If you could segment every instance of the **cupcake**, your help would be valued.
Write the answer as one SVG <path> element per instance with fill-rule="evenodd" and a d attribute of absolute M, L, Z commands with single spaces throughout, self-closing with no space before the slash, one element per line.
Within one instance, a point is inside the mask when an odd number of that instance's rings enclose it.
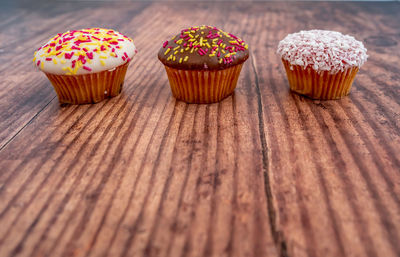
<path fill-rule="evenodd" d="M 116 96 L 121 92 L 127 68 L 132 58 L 137 52 L 136 48 L 131 39 L 113 30 L 100 28 L 89 28 L 91 29 L 74 30 L 66 32 L 62 34 L 58 34 L 37 50 L 34 54 L 33 62 L 38 68 L 44 72 L 54 87 L 60 103 L 80 104 L 95 103 L 100 101 L 106 98 Z"/>
<path fill-rule="evenodd" d="M 338 32 L 322 30 L 309 30 L 287 35 L 279 44 L 277 52 L 280 55 L 286 71 L 291 90 L 314 99 L 328 100 L 331 99 L 338 99 L 349 94 L 351 86 L 357 72 L 367 59 L 367 51 L 362 42 L 358 41 L 353 37 L 348 35 L 344 35 Z"/>
<path fill-rule="evenodd" d="M 248 45 L 240 38 L 215 27 L 202 25 L 198 27 L 191 27 L 183 30 L 171 39 L 164 42 L 158 54 L 159 60 L 164 64 L 167 74 L 173 95 L 176 99 L 184 101 L 188 103 L 212 103 L 220 101 L 233 93 L 243 64 L 249 57 Z"/>

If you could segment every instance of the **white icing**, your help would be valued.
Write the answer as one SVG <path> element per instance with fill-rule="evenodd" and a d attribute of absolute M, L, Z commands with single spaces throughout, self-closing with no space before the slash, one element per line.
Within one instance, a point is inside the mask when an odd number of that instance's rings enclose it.
<path fill-rule="evenodd" d="M 131 60 L 136 53 L 136 48 L 132 40 L 115 31 L 106 29 L 99 29 L 87 29 L 75 31 L 73 37 L 76 37 L 72 40 L 66 41 L 63 49 L 56 51 L 56 47 L 60 45 L 58 42 L 60 38 L 55 39 L 57 36 L 49 40 L 44 46 L 53 42 L 57 42 L 55 46 L 39 49 L 34 55 L 34 62 L 36 66 L 46 73 L 61 75 L 77 75 L 100 72 L 107 70 L 111 70 Z M 99 44 L 94 45 L 83 43 L 77 45 L 74 43 L 80 35 L 89 35 L 89 37 L 94 36 L 100 39 L 110 37 L 110 35 L 105 33 L 111 31 L 113 33 L 112 38 L 117 40 L 119 48 L 114 45 L 109 44 L 103 41 L 95 41 Z M 87 63 L 83 64 L 82 61 L 78 61 L 79 55 L 74 55 L 69 59 L 65 58 L 61 53 L 58 57 L 54 54 L 60 52 L 70 54 L 71 52 L 83 54 Z M 66 66 L 73 70 L 72 67 L 72 63 L 75 59 L 75 68 L 77 63 L 82 63 L 73 73 Z M 82 31 L 88 31 L 93 32 L 93 30 L 100 32 L 100 34 L 83 34 Z M 103 51 L 99 50 L 101 44 L 109 45 L 108 49 Z M 85 51 L 81 50 L 85 47 L 88 53 L 93 53 L 92 59 L 89 59 Z M 113 47 L 117 57 L 111 56 Z M 67 38 L 72 36 L 67 35 L 70 31 L 62 34 Z M 56 60 L 56 63 L 48 60 L 45 58 L 51 58 Z M 70 48 L 74 46 L 82 49 L 80 50 L 72 49 Z M 83 66 L 84 66 L 92 70 L 91 71 L 84 69 Z M 47 52 L 49 48 L 51 48 L 51 53 Z M 108 57 L 103 59 L 99 56 Z M 97 52 L 93 50 L 97 48 Z M 38 65 L 38 60 L 41 63 Z M 52 52 L 53 54 L 49 56 Z"/>
<path fill-rule="evenodd" d="M 311 30 L 309 31 L 300 31 L 300 32 L 287 35 L 283 40 L 279 42 L 277 53 L 280 54 L 282 59 L 287 61 L 292 65 L 298 65 L 304 67 L 311 67 L 318 72 L 329 71 L 333 74 L 354 67 L 361 67 L 367 59 L 368 55 L 366 54 L 367 50 L 364 46 L 363 43 L 348 35 L 344 35 L 338 32 L 323 30 Z"/>

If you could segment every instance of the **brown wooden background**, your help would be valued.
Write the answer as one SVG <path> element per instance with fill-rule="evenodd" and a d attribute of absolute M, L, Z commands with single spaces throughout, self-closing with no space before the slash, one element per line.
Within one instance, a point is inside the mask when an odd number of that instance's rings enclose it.
<path fill-rule="evenodd" d="M 324 3 L 306 2 L 289 3 L 267 2 L 261 3 L 113 2 L 9 1 L 0 5 L 0 256 L 228 256 L 386 256 L 400 256 L 400 44 L 400 3 Z M 33 51 L 55 33 L 92 26 L 114 28 L 132 37 L 139 51 L 128 71 L 123 91 L 120 96 L 94 105 L 59 106 L 54 90 L 43 74 L 35 70 L 31 62 Z M 205 105 L 190 105 L 175 101 L 170 92 L 166 74 L 155 56 L 162 42 L 184 27 L 209 23 L 239 35 L 249 43 L 252 56 L 245 64 L 234 95 L 217 104 Z M 289 33 L 312 28 L 330 29 L 353 35 L 365 43 L 370 57 L 357 76 L 350 96 L 338 101 L 313 101 L 290 92 L 282 65 L 275 53 L 277 42 Z"/>

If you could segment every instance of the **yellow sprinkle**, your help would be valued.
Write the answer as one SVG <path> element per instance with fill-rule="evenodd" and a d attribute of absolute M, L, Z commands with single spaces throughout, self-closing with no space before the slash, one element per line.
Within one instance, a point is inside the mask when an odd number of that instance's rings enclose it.
<path fill-rule="evenodd" d="M 203 46 L 203 37 L 200 38 L 200 44 L 199 42 L 200 46 Z"/>
<path fill-rule="evenodd" d="M 175 55 L 174 57 L 173 55 L 173 61 L 177 60 L 176 59 Z"/>
<path fill-rule="evenodd" d="M 211 54 L 208 56 L 212 57 L 215 56 L 215 53 Z"/>
<path fill-rule="evenodd" d="M 229 43 L 234 44 L 232 43 L 237 43 L 237 41 L 235 40 L 233 41 L 229 41 Z"/>
<path fill-rule="evenodd" d="M 176 46 L 178 47 L 173 48 L 174 51 L 180 48 L 180 46 Z"/>
<path fill-rule="evenodd" d="M 194 38 L 194 36 L 190 34 L 188 34 L 190 38 Z"/>
<path fill-rule="evenodd" d="M 223 59 L 221 59 L 220 58 L 219 63 L 222 63 Z"/>
<path fill-rule="evenodd" d="M 54 64 L 58 64 L 57 63 L 56 59 L 52 59 Z"/>
<path fill-rule="evenodd" d="M 193 53 L 194 52 L 194 48 L 192 48 L 190 52 Z"/>
<path fill-rule="evenodd" d="M 44 69 L 44 62 L 42 62 L 41 65 L 41 69 Z"/>
<path fill-rule="evenodd" d="M 173 56 L 171 54 L 167 59 L 168 61 L 172 59 Z"/>
<path fill-rule="evenodd" d="M 166 55 L 170 52 L 170 48 L 169 48 L 165 51 L 164 55 Z"/>
<path fill-rule="evenodd" d="M 114 56 L 115 58 L 116 55 L 113 51 L 112 53 L 111 51 L 110 56 Z"/>
<path fill-rule="evenodd" d="M 67 70 L 68 67 L 62 67 L 62 71 L 63 69 L 64 71 Z"/>
<path fill-rule="evenodd" d="M 196 40 L 195 38 L 192 38 L 188 40 L 188 42 L 192 42 Z"/>
<path fill-rule="evenodd" d="M 101 65 L 104 66 L 105 66 L 105 64 L 104 60 L 100 60 Z"/>
<path fill-rule="evenodd" d="M 72 75 L 72 73 L 68 72 L 67 71 L 66 75 Z"/>
<path fill-rule="evenodd" d="M 177 37 L 175 36 L 171 38 L 173 39 L 171 40 L 173 40 Z"/>
<path fill-rule="evenodd" d="M 182 50 L 179 52 L 183 53 L 184 51 L 184 49 L 180 49 Z"/>
<path fill-rule="evenodd" d="M 189 51 L 190 49 L 190 47 L 186 47 L 185 50 L 185 51 Z"/>
<path fill-rule="evenodd" d="M 182 58 L 180 58 L 179 61 L 179 63 L 182 63 Z"/>
<path fill-rule="evenodd" d="M 103 59 L 107 59 L 109 57 L 105 56 L 100 56 L 99 58 Z"/>
<path fill-rule="evenodd" d="M 245 48 L 246 49 L 248 49 L 248 45 L 246 43 Z"/>
<path fill-rule="evenodd" d="M 35 62 L 36 58 L 35 56 L 33 59 L 33 62 Z"/>
<path fill-rule="evenodd" d="M 92 62 L 89 58 L 87 61 L 90 65 Z"/>
<path fill-rule="evenodd" d="M 184 61 L 186 62 L 187 61 L 189 57 L 187 56 L 185 56 Z"/>
<path fill-rule="evenodd" d="M 178 50 L 174 52 L 174 54 L 175 56 L 178 52 Z"/>
<path fill-rule="evenodd" d="M 222 48 L 221 51 L 221 52 L 225 54 L 225 52 Z"/>
<path fill-rule="evenodd" d="M 61 64 L 65 64 L 66 62 L 66 60 L 61 60 L 61 62 L 60 60 Z"/>
<path fill-rule="evenodd" d="M 209 48 L 211 48 L 211 45 L 210 47 L 209 43 L 204 44 Z"/>

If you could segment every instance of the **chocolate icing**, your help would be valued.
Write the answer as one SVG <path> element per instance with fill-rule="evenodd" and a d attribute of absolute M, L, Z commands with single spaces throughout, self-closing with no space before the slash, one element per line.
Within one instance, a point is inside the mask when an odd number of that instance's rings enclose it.
<path fill-rule="evenodd" d="M 240 64 L 247 60 L 249 56 L 248 45 L 244 43 L 244 41 L 237 37 L 214 27 L 204 25 L 199 27 L 193 27 L 183 30 L 169 41 L 165 41 L 158 53 L 159 60 L 165 65 L 174 68 L 184 70 L 220 70 Z"/>

